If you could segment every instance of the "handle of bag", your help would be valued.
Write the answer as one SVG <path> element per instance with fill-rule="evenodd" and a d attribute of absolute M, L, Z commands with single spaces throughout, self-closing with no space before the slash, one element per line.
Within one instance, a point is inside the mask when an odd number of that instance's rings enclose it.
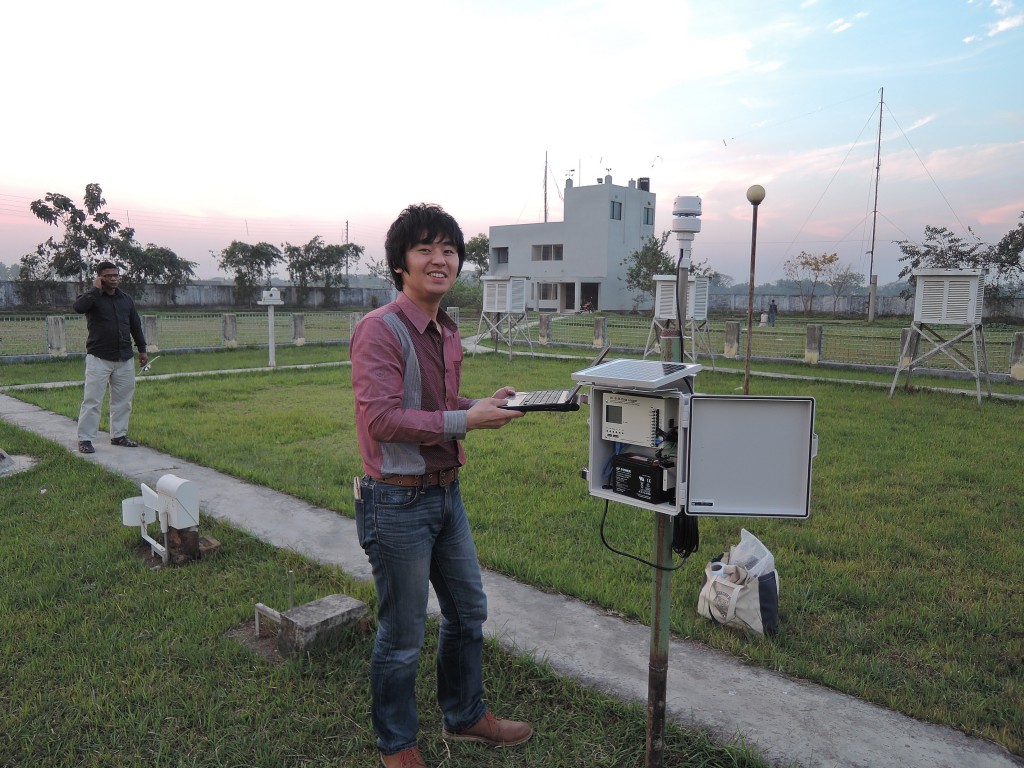
<path fill-rule="evenodd" d="M 729 624 L 735 620 L 738 601 L 743 585 L 721 580 L 730 587 L 730 597 L 724 623 Z"/>

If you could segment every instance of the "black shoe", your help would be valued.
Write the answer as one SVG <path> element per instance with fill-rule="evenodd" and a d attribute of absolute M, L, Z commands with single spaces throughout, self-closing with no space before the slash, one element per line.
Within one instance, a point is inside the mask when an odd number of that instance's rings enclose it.
<path fill-rule="evenodd" d="M 138 447 L 140 444 L 130 439 L 125 435 L 111 439 L 111 444 L 116 446 L 134 448 L 132 447 Z"/>
<path fill-rule="evenodd" d="M 79 441 L 79 445 L 78 449 L 80 453 L 87 454 L 91 454 L 95 453 L 95 449 L 91 441 L 84 440 L 86 441 Z"/>

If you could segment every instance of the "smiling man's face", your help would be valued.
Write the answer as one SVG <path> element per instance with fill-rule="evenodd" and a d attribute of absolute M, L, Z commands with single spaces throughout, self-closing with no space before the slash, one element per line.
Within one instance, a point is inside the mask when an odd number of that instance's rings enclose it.
<path fill-rule="evenodd" d="M 459 266 L 459 254 L 455 245 L 448 236 L 440 235 L 432 242 L 420 242 L 406 251 L 406 268 L 401 271 L 403 278 L 403 292 L 419 305 L 438 305 L 443 296 L 448 292 L 456 280 Z"/>

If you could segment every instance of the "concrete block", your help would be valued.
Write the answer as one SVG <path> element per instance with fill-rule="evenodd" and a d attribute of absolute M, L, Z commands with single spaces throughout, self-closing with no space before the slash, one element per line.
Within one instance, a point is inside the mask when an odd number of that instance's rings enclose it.
<path fill-rule="evenodd" d="M 304 653 L 316 645 L 337 639 L 346 632 L 368 626 L 369 612 L 366 604 L 346 595 L 335 594 L 302 605 L 281 613 L 281 621 L 278 637 L 278 649 L 283 656 L 294 656 Z"/>

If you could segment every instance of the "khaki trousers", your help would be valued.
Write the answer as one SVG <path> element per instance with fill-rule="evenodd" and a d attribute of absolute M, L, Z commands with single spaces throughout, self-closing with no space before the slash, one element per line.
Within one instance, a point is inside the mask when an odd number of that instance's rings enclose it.
<path fill-rule="evenodd" d="M 89 354 L 86 358 L 85 382 L 83 400 L 78 419 L 78 441 L 96 441 L 103 401 L 108 385 L 110 390 L 109 414 L 110 418 L 110 435 L 112 439 L 126 435 L 132 406 L 132 399 L 135 389 L 135 357 L 125 361 L 111 361 L 102 359 Z"/>

